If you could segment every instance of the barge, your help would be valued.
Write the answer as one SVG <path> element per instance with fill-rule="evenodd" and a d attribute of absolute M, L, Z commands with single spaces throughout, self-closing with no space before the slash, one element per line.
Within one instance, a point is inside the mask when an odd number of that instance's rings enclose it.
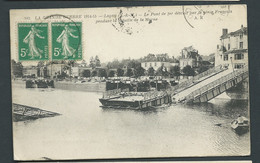
<path fill-rule="evenodd" d="M 146 109 L 150 107 L 163 106 L 161 105 L 170 104 L 171 102 L 171 96 L 166 91 L 162 91 L 142 92 L 130 92 L 126 90 L 122 90 L 118 89 L 120 90 L 115 90 L 107 91 L 99 100 L 102 104 L 103 109 L 104 108 L 118 108 L 122 109 L 126 108 L 133 109 Z"/>

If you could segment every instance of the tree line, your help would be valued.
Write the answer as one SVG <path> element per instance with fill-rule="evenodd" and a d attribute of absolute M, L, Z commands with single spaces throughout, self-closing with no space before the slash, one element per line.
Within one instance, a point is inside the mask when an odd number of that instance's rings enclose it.
<path fill-rule="evenodd" d="M 125 76 L 130 77 L 153 76 L 176 77 L 182 75 L 191 76 L 195 76 L 196 72 L 200 73 L 205 71 L 209 68 L 207 64 L 203 64 L 199 67 L 195 69 L 188 65 L 182 69 L 178 66 L 172 66 L 168 69 L 163 66 L 159 67 L 156 71 L 152 66 L 147 71 L 141 66 L 141 62 L 153 60 L 158 61 L 176 61 L 176 59 L 170 57 L 166 54 L 157 55 L 149 54 L 143 58 L 137 59 L 124 59 L 120 61 L 116 59 L 112 61 L 105 63 L 101 63 L 99 56 L 91 57 L 88 66 L 85 60 L 82 60 L 81 63 L 77 61 L 72 60 L 66 61 L 39 61 L 36 67 L 37 71 L 37 76 L 42 76 L 47 77 L 47 66 L 54 64 L 63 64 L 65 65 L 64 69 L 64 73 L 60 74 L 63 77 L 71 76 L 71 68 L 79 66 L 88 67 L 92 70 L 83 70 L 80 75 L 84 77 L 92 77 L 96 76 L 103 77 Z M 11 60 L 12 66 L 13 75 L 19 77 L 23 77 L 23 66 L 21 62 L 17 62 L 13 60 Z M 69 74 L 65 74 L 65 71 L 69 72 Z"/>
<path fill-rule="evenodd" d="M 194 76 L 196 73 L 194 69 L 190 66 L 188 65 L 182 69 L 182 72 L 179 66 L 171 66 L 168 71 L 167 68 L 163 66 L 160 67 L 156 70 L 155 71 L 153 67 L 150 67 L 147 71 L 143 68 L 140 66 L 139 66 L 132 68 L 128 67 L 128 68 L 106 69 L 103 68 L 90 70 L 83 70 L 80 76 L 85 77 L 96 77 L 94 76 L 103 77 L 116 77 L 114 76 L 121 77 L 125 76 L 127 77 L 131 77 L 150 76 L 154 76 L 173 77 L 177 77 L 181 75 L 192 76 Z"/>

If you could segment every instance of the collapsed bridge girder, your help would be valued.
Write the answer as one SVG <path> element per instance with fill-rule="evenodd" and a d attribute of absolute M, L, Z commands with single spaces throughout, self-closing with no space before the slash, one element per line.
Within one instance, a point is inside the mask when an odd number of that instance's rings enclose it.
<path fill-rule="evenodd" d="M 231 79 L 225 82 L 218 85 L 215 86 L 217 87 L 214 87 L 208 90 L 197 95 L 192 99 L 187 100 L 188 103 L 192 102 L 193 103 L 206 102 L 216 97 L 224 92 L 230 88 L 234 87 L 235 86 L 239 83 L 241 82 L 248 77 L 248 73 L 242 73 L 241 76 Z"/>
<path fill-rule="evenodd" d="M 178 92 L 172 95 L 172 101 L 186 103 L 195 103 L 206 102 L 212 99 L 221 94 L 227 90 L 235 86 L 239 83 L 240 83 L 245 79 L 248 77 L 248 68 L 244 66 L 244 69 L 241 69 L 233 71 L 229 69 L 208 77 L 198 83 L 194 83 L 194 84 L 183 89 L 183 91 Z"/>

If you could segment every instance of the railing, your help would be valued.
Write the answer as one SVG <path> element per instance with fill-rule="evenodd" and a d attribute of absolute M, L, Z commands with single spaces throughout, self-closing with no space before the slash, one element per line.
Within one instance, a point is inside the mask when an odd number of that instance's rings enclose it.
<path fill-rule="evenodd" d="M 153 98 L 162 96 L 166 94 L 166 92 L 165 91 L 161 92 L 163 91 L 151 91 L 153 92 L 148 92 L 143 95 L 144 99 L 145 100 L 152 99 Z"/>
<path fill-rule="evenodd" d="M 171 91 L 175 91 L 179 89 L 180 88 L 184 88 L 194 83 L 194 81 L 201 79 L 201 78 L 209 75 L 213 73 L 217 73 L 225 69 L 227 69 L 221 65 L 220 65 L 218 66 L 217 66 L 197 75 L 190 79 L 186 80 L 171 88 Z"/>
<path fill-rule="evenodd" d="M 194 97 L 195 97 L 204 93 L 212 89 L 213 88 L 215 88 L 227 82 L 228 81 L 243 75 L 244 74 L 248 72 L 248 67 L 244 67 L 244 69 L 238 70 L 224 76 L 219 79 L 216 80 L 192 92 L 187 96 L 185 98 L 186 102 L 187 101 L 194 99 Z"/>
<path fill-rule="evenodd" d="M 220 65 L 218 66 L 217 66 L 208 70 L 201 73 L 197 75 L 192 78 L 194 80 L 199 80 L 201 78 L 213 73 L 216 73 L 222 71 L 224 69 L 228 69 L 226 68 L 221 65 Z"/>
<path fill-rule="evenodd" d="M 103 98 L 105 98 L 119 94 L 122 92 L 129 92 L 129 88 L 125 88 L 127 89 L 119 89 L 109 90 L 103 93 Z"/>

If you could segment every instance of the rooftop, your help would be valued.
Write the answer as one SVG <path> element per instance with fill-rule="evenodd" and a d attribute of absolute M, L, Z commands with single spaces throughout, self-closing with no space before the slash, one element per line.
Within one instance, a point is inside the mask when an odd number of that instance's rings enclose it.
<path fill-rule="evenodd" d="M 231 36 L 237 36 L 242 33 L 245 34 L 247 34 L 248 29 L 246 28 L 248 27 L 244 27 L 242 26 L 241 28 L 233 32 L 228 33 L 221 36 L 221 39 L 227 38 Z"/>
<path fill-rule="evenodd" d="M 173 57 L 169 57 L 167 53 L 163 54 L 149 54 L 141 59 L 141 62 L 165 62 L 178 63 L 178 60 Z"/>

